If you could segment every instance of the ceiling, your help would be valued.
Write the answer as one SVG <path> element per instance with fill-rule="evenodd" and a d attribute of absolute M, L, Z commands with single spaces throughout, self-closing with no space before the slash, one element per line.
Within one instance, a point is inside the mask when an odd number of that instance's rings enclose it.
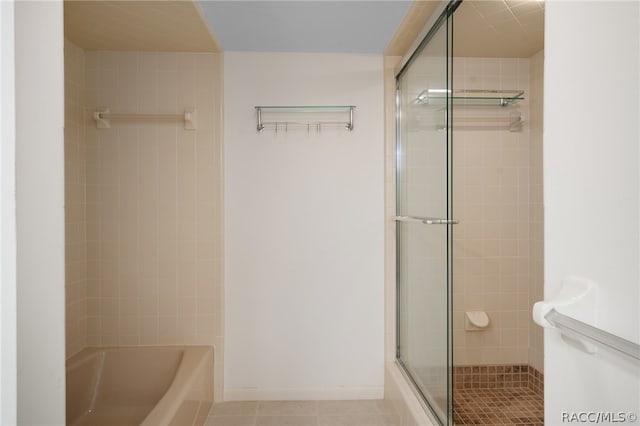
<path fill-rule="evenodd" d="M 535 0 L 464 0 L 454 14 L 454 34 L 453 38 L 454 56 L 477 57 L 529 57 L 544 48 L 544 2 Z"/>
<path fill-rule="evenodd" d="M 409 0 L 316 1 L 312 0 L 284 1 L 216 1 L 198 0 L 206 19 L 224 50 L 235 51 L 324 52 L 347 53 L 383 53 L 387 45 L 412 4 Z"/>
<path fill-rule="evenodd" d="M 197 5 L 191 1 L 115 1 L 93 0 L 86 1 L 64 0 L 65 37 L 84 49 L 91 50 L 158 51 L 174 51 L 215 52 L 220 50 L 215 38 L 205 22 Z"/>
<path fill-rule="evenodd" d="M 65 36 L 86 50 L 190 51 L 265 51 L 298 52 L 367 53 L 381 54 L 400 38 L 413 39 L 402 32 L 421 15 L 434 9 L 439 0 L 272 0 L 138 0 L 65 0 Z M 544 3 L 536 0 L 464 0 L 454 15 L 454 55 L 482 57 L 529 57 L 543 48 Z"/>

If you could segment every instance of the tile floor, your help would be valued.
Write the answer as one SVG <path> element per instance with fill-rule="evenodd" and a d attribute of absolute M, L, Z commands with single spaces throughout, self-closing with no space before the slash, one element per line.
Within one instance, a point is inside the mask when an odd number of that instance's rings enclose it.
<path fill-rule="evenodd" d="M 471 425 L 529 425 L 542 426 L 544 414 L 543 396 L 528 388 L 521 387 L 517 388 L 491 389 L 459 389 L 454 392 L 454 418 L 456 426 Z"/>
<path fill-rule="evenodd" d="M 390 407 L 382 400 L 363 400 L 361 401 L 267 401 L 227 402 L 214 404 L 204 426 L 399 426 L 398 418 L 393 415 Z M 454 417 L 456 426 L 477 425 L 516 425 L 543 426 L 543 401 L 541 395 L 527 388 L 506 388 L 504 389 L 458 389 L 454 395 Z"/>
<path fill-rule="evenodd" d="M 360 401 L 262 401 L 240 402 L 226 402 L 215 404 L 210 412 L 205 426 L 396 426 L 398 423 L 393 415 L 390 407 L 383 400 L 364 400 Z"/>

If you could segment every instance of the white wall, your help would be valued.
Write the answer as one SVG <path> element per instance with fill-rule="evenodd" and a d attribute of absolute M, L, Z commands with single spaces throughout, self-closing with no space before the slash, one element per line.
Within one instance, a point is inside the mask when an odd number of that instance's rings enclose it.
<path fill-rule="evenodd" d="M 15 64 L 14 43 L 14 5 L 12 0 L 0 2 L 0 130 L 0 183 L 0 302 L 0 425 L 16 425 L 16 235 L 15 212 L 15 79 L 14 68 Z"/>
<path fill-rule="evenodd" d="M 581 276 L 597 283 L 600 287 L 595 325 L 632 341 L 640 342 L 639 203 L 639 108 L 638 85 L 640 52 L 639 41 L 640 4 L 636 2 L 559 2 L 546 2 L 544 115 L 545 297 L 550 298 L 558 292 L 562 279 L 569 275 Z M 545 330 L 545 424 L 561 424 L 562 412 L 587 411 L 640 412 L 640 371 L 636 365 L 604 350 L 593 356 L 581 352 L 566 344 L 555 330 Z"/>
<path fill-rule="evenodd" d="M 381 398 L 383 386 L 383 103 L 382 56 L 364 55 L 265 53 L 232 53 L 225 53 L 225 156 L 226 308 L 225 399 L 268 399 Z M 255 105 L 351 105 L 355 105 L 355 131 L 323 128 L 320 135 L 305 129 L 257 133 L 255 126 Z"/>
<path fill-rule="evenodd" d="M 34 2 L 20 1 L 15 3 L 16 103 L 16 194 L 17 216 L 17 290 L 18 415 L 19 424 L 42 425 L 65 424 L 64 320 L 64 169 L 63 146 L 64 83 L 63 68 L 63 2 Z"/>

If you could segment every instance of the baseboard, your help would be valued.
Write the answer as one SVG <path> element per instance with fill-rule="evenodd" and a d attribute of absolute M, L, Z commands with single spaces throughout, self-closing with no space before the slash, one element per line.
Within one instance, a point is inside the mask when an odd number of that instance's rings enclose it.
<path fill-rule="evenodd" d="M 377 399 L 383 399 L 384 395 L 384 387 L 350 388 L 341 388 L 237 388 L 225 389 L 224 396 L 224 401 L 244 401 L 267 400 L 354 400 Z"/>

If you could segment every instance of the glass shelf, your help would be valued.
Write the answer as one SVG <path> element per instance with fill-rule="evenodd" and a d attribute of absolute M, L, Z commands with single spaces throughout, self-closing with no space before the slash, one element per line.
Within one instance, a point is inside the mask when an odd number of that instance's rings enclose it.
<path fill-rule="evenodd" d="M 278 110 L 302 112 L 327 111 L 348 111 L 356 107 L 355 106 L 349 105 L 335 105 L 313 106 L 297 106 L 286 105 L 282 106 L 255 106 L 254 109 L 271 110 Z"/>
<path fill-rule="evenodd" d="M 485 90 L 475 89 L 457 90 L 448 96 L 446 90 L 434 89 L 426 89 L 419 94 L 416 100 L 419 105 L 442 105 L 449 97 L 454 105 L 483 106 L 498 106 L 505 107 L 523 100 L 524 90 Z"/>
<path fill-rule="evenodd" d="M 286 131 L 291 126 L 306 126 L 308 131 L 313 126 L 319 134 L 322 125 L 342 126 L 350 131 L 354 129 L 353 120 L 353 112 L 356 107 L 352 105 L 313 105 L 305 106 L 283 105 L 277 106 L 272 105 L 268 106 L 255 106 L 257 121 L 256 129 L 260 132 L 267 126 L 274 126 L 276 133 L 279 127 Z M 315 120 L 309 121 L 298 121 L 292 118 L 292 113 L 314 113 L 319 114 Z M 266 114 L 273 119 L 266 122 L 264 119 L 263 114 Z"/>

